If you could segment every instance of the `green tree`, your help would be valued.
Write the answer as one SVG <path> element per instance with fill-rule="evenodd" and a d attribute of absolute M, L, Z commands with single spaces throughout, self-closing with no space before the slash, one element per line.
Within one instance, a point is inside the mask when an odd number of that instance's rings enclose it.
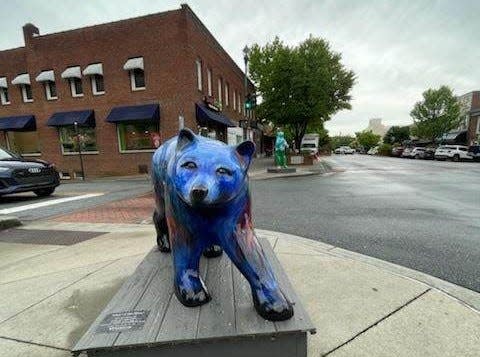
<path fill-rule="evenodd" d="M 372 131 L 363 131 L 361 132 L 357 132 L 356 135 L 356 139 L 359 145 L 360 145 L 367 151 L 378 144 L 382 136 L 374 134 Z"/>
<path fill-rule="evenodd" d="M 355 140 L 355 138 L 351 136 L 333 136 L 332 138 L 331 136 L 332 148 L 335 149 L 341 146 L 348 146 L 352 144 Z"/>
<path fill-rule="evenodd" d="M 408 126 L 393 126 L 388 129 L 383 139 L 384 143 L 390 144 L 401 143 L 406 140 L 410 140 L 410 127 Z"/>
<path fill-rule="evenodd" d="M 333 114 L 343 109 L 351 109 L 350 101 L 351 97 L 350 92 L 355 80 L 354 71 L 346 70 L 341 61 L 341 54 L 332 51 L 327 41 L 310 36 L 307 40 L 294 47 L 287 46 L 277 38 L 271 43 L 267 43 L 264 47 L 257 44 L 252 46 L 250 56 L 250 74 L 263 101 L 257 106 L 257 115 L 272 121 L 278 126 L 289 128 L 295 141 L 298 145 L 309 126 L 316 126 L 323 127 L 323 122 L 329 120 Z"/>
<path fill-rule="evenodd" d="M 416 103 L 410 114 L 414 121 L 416 127 L 415 132 L 416 136 L 428 140 L 433 141 L 459 126 L 461 119 L 461 112 L 460 105 L 449 87 L 443 86 L 438 89 L 429 89 L 423 93 L 423 100 Z"/>

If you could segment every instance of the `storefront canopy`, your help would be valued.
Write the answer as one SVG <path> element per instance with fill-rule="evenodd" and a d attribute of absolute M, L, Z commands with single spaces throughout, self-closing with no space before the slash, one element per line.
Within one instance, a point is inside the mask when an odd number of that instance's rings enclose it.
<path fill-rule="evenodd" d="M 76 78 L 81 78 L 81 71 L 80 66 L 77 66 L 73 67 L 69 67 L 63 72 L 62 72 L 61 76 L 63 79 Z"/>
<path fill-rule="evenodd" d="M 213 121 L 230 127 L 235 127 L 236 125 L 227 117 L 219 112 L 212 110 L 208 109 L 205 105 L 201 104 L 196 104 L 196 117 L 198 122 L 202 125 L 209 121 Z"/>
<path fill-rule="evenodd" d="M 143 57 L 139 57 L 135 58 L 132 58 L 127 60 L 127 61 L 124 65 L 123 69 L 128 71 L 136 69 L 139 69 L 144 70 L 144 64 Z"/>
<path fill-rule="evenodd" d="M 467 142 L 467 132 L 466 130 L 464 131 L 460 131 L 450 132 L 446 134 L 442 137 L 441 142 L 445 144 L 466 144 Z"/>
<path fill-rule="evenodd" d="M 85 76 L 94 75 L 98 75 L 103 76 L 103 67 L 102 63 L 94 63 L 96 64 L 91 64 L 86 67 L 83 71 L 83 75 Z"/>
<path fill-rule="evenodd" d="M 31 84 L 30 80 L 30 76 L 28 73 L 24 73 L 19 75 L 12 80 L 12 84 L 15 85 L 29 85 Z"/>
<path fill-rule="evenodd" d="M 48 126 L 63 126 L 74 125 L 76 121 L 79 126 L 91 127 L 95 127 L 95 118 L 93 110 L 85 110 L 81 111 L 61 112 L 53 114 L 48 120 L 47 123 Z"/>
<path fill-rule="evenodd" d="M 53 70 L 49 70 L 47 71 L 43 71 L 36 77 L 36 81 L 39 82 L 46 82 L 48 81 L 55 82 L 54 72 Z"/>
<path fill-rule="evenodd" d="M 0 120 L 0 131 L 36 131 L 36 123 L 34 115 L 25 115 L 23 116 L 1 117 Z"/>
<path fill-rule="evenodd" d="M 146 104 L 148 105 L 126 106 L 118 107 L 114 107 L 109 114 L 106 119 L 107 122 L 115 123 L 118 122 L 141 121 L 158 121 L 160 116 L 159 105 L 157 104 Z"/>

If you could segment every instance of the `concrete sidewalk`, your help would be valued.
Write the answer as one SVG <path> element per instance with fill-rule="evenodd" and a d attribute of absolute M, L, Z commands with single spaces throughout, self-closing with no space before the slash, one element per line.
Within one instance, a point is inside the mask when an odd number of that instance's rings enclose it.
<path fill-rule="evenodd" d="M 309 337 L 309 356 L 480 356 L 480 294 L 408 269 L 304 238 L 269 231 L 257 230 L 259 236 L 269 240 L 317 327 L 317 334 Z M 70 356 L 69 350 L 83 333 L 154 244 L 154 230 L 151 225 L 121 224 L 69 223 L 48 221 L 29 224 L 20 229 L 93 231 L 106 233 L 94 238 L 69 246 L 26 244 L 0 242 L 0 356 Z"/>

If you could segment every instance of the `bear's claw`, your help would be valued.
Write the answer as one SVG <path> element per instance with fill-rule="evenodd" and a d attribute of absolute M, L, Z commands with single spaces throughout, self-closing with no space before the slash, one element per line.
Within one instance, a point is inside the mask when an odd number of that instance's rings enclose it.
<path fill-rule="evenodd" d="M 253 295 L 254 306 L 258 314 L 265 319 L 272 321 L 282 321 L 290 319 L 294 314 L 293 306 L 285 297 L 281 291 L 277 291 L 268 298 L 263 292 L 253 292 L 252 297 Z M 272 299 L 272 295 L 277 295 Z M 259 298 L 259 295 L 263 297 Z"/>

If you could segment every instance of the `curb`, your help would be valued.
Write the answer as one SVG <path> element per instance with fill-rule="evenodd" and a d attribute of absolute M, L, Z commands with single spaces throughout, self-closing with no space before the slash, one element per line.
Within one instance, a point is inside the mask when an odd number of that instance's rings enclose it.
<path fill-rule="evenodd" d="M 311 239 L 285 233 L 260 229 L 256 229 L 256 231 L 272 236 L 280 234 L 284 238 L 315 250 L 319 252 L 340 258 L 358 261 L 378 268 L 394 275 L 400 276 L 417 282 L 442 292 L 471 309 L 480 314 L 480 293 L 474 291 L 419 271 L 392 263 L 376 258 L 351 251 L 325 243 Z"/>
<path fill-rule="evenodd" d="M 4 216 L 0 217 L 0 231 L 15 227 L 22 225 L 21 221 L 16 217 L 12 216 Z"/>
<path fill-rule="evenodd" d="M 298 171 L 295 173 L 288 173 L 282 174 L 268 173 L 264 170 L 259 170 L 255 172 L 251 172 L 249 176 L 251 180 L 267 180 L 281 178 L 298 177 L 318 175 L 328 175 L 337 172 L 333 169 L 332 165 L 324 160 L 320 160 L 318 164 L 312 166 L 302 167 L 303 166 L 298 167 Z"/>

